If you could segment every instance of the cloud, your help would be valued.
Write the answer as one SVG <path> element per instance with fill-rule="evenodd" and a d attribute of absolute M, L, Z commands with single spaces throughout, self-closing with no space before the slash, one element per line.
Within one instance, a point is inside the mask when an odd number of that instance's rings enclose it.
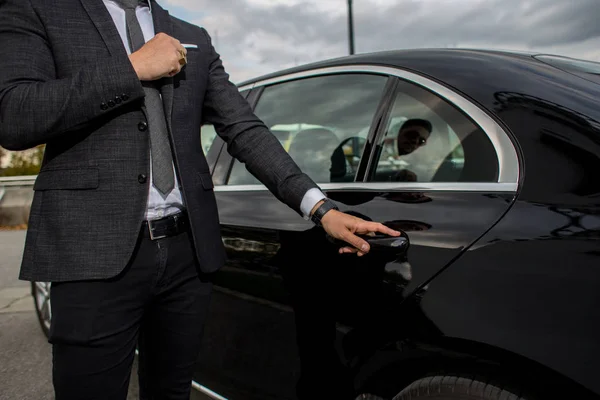
<path fill-rule="evenodd" d="M 577 0 L 577 6 L 563 0 L 354 0 L 355 46 L 357 53 L 409 48 L 458 47 L 528 50 L 558 54 L 600 61 L 600 26 L 597 22 L 600 6 L 597 0 Z M 164 7 L 181 12 L 179 17 L 185 19 L 186 15 L 203 15 L 191 22 L 204 27 L 209 31 L 234 81 L 238 81 L 292 66 L 342 56 L 348 54 L 347 25 L 347 0 L 161 0 Z"/>

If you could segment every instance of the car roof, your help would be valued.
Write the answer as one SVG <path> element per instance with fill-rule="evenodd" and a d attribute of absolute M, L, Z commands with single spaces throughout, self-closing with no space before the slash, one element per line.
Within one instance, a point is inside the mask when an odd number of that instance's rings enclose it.
<path fill-rule="evenodd" d="M 407 67 L 407 61 L 417 58 L 435 57 L 441 61 L 447 58 L 458 55 L 472 55 L 476 54 L 482 57 L 494 55 L 499 55 L 516 60 L 521 59 L 526 59 L 530 60 L 535 56 L 542 53 L 511 50 L 493 49 L 457 48 L 422 48 L 418 49 L 410 49 L 383 51 L 357 54 L 324 60 L 293 67 L 262 75 L 240 82 L 238 86 L 245 86 L 256 82 L 296 73 L 314 69 L 347 65 L 366 64 L 383 65 L 402 68 Z"/>
<path fill-rule="evenodd" d="M 526 98 L 536 98 L 549 104 L 558 104 L 562 107 L 600 121 L 600 85 L 578 74 L 557 67 L 536 58 L 543 53 L 490 49 L 433 48 L 435 49 L 411 49 L 369 53 L 341 57 L 309 64 L 279 71 L 242 82 L 239 87 L 247 86 L 260 81 L 281 77 L 296 73 L 330 67 L 361 65 L 383 66 L 402 69 L 427 77 L 452 88 L 490 110 L 496 107 L 499 96 L 520 96 Z"/>

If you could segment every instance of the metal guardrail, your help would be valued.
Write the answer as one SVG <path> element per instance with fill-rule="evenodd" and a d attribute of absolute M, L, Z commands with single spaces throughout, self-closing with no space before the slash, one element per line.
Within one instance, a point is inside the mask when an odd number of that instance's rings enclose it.
<path fill-rule="evenodd" d="M 3 187 L 16 186 L 33 186 L 34 183 L 38 175 L 30 175 L 28 176 L 24 176 L 4 177 L 0 177 L 0 191 Z"/>

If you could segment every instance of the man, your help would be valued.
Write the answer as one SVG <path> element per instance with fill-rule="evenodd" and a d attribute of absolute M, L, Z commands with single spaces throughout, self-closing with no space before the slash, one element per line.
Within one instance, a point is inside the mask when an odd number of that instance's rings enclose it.
<path fill-rule="evenodd" d="M 429 137 L 432 131 L 432 126 L 429 121 L 422 119 L 409 119 L 403 123 L 397 134 L 397 144 L 398 154 L 401 156 L 409 154 L 426 144 Z"/>
<path fill-rule="evenodd" d="M 57 399 L 125 399 L 136 342 L 140 350 L 140 383 L 142 399 L 189 399 L 190 383 L 211 291 L 210 274 L 221 267 L 225 260 L 211 178 L 200 142 L 200 125 L 205 122 L 212 123 L 232 153 L 280 199 L 304 217 L 311 217 L 331 235 L 352 245 L 340 249 L 340 253 L 366 254 L 369 244 L 355 235 L 378 231 L 392 235 L 399 233 L 337 211 L 308 176 L 304 175 L 252 110 L 229 79 L 206 31 L 172 17 L 153 0 L 150 4 L 131 0 L 0 0 L 0 145 L 10 150 L 21 150 L 46 142 L 46 153 L 36 181 L 20 279 L 52 282 L 53 318 L 49 341 L 53 344 L 53 381 Z"/>
<path fill-rule="evenodd" d="M 426 144 L 429 137 L 432 131 L 432 126 L 429 121 L 422 119 L 409 119 L 403 123 L 398 132 L 397 137 L 397 150 L 399 156 L 404 156 L 412 153 Z M 397 173 L 394 180 L 396 181 L 415 182 L 417 181 L 417 177 L 415 173 L 409 170 L 403 169 Z"/>

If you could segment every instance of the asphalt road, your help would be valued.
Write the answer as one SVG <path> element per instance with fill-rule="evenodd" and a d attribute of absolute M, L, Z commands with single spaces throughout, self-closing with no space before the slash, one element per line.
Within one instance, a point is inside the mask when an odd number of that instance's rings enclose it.
<path fill-rule="evenodd" d="M 25 237 L 25 231 L 0 231 L 0 290 L 12 287 L 22 287 L 27 286 L 27 282 L 19 281 L 18 278 L 18 270 L 21 260 Z"/>
<path fill-rule="evenodd" d="M 35 312 L 28 282 L 18 281 L 18 274 L 25 236 L 25 231 L 0 231 L 0 400 L 54 400 L 51 373 L 51 347 L 48 343 L 39 325 Z M 133 400 L 138 398 L 137 374 L 137 366 L 134 364 L 128 399 Z M 192 390 L 192 400 L 205 400 L 209 398 Z"/>

